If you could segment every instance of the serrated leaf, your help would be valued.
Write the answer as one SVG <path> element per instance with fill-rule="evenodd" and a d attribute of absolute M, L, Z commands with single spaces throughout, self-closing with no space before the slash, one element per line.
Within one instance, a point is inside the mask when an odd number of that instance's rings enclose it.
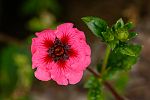
<path fill-rule="evenodd" d="M 103 20 L 97 17 L 83 17 L 82 19 L 86 24 L 88 27 L 94 34 L 95 35 L 98 37 L 104 38 L 102 36 L 102 32 L 105 32 L 107 28 L 107 23 Z"/>
<path fill-rule="evenodd" d="M 111 59 L 113 61 L 109 62 L 107 69 L 107 74 L 104 76 L 107 78 L 112 78 L 112 76 L 115 76 L 113 75 L 120 71 L 126 71 L 130 70 L 133 65 L 137 62 L 137 57 L 130 56 L 119 54 L 121 55 L 114 55 L 117 57 L 112 57 L 116 60 L 114 61 L 115 60 Z"/>
<path fill-rule="evenodd" d="M 137 56 L 139 53 L 141 49 L 141 46 L 139 45 L 126 44 L 122 46 L 116 48 L 116 52 L 119 52 L 126 55 L 133 56 Z"/>
<path fill-rule="evenodd" d="M 140 54 L 141 48 L 141 46 L 140 45 L 136 45 L 132 48 L 134 48 L 134 52 L 136 56 L 131 56 L 127 55 L 117 52 L 117 53 L 114 51 L 111 52 L 108 60 L 107 71 L 107 75 L 104 76 L 108 77 L 112 77 L 116 72 L 121 71 L 126 71 L 132 68 L 132 67 L 137 61 Z M 131 44 L 130 46 L 132 46 Z"/>
<path fill-rule="evenodd" d="M 124 27 L 125 28 L 128 30 L 132 29 L 133 27 L 134 29 L 134 26 L 132 22 L 129 22 L 125 24 Z"/>
<path fill-rule="evenodd" d="M 131 56 L 135 56 L 135 54 L 133 50 L 127 46 L 122 46 L 124 47 L 119 47 L 117 48 L 117 52 L 119 52 L 123 54 Z"/>
<path fill-rule="evenodd" d="M 101 81 L 93 76 L 92 75 L 85 85 L 86 86 L 84 87 L 89 89 L 88 94 L 88 100 L 103 100 L 102 91 L 101 92 L 102 86 L 102 85 Z"/>

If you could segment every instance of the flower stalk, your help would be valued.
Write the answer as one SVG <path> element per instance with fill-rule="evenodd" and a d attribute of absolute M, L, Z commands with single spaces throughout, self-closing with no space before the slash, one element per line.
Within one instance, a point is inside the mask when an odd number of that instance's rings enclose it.
<path fill-rule="evenodd" d="M 104 59 L 103 61 L 101 73 L 103 75 L 107 66 L 107 64 L 109 56 L 111 49 L 109 46 L 107 46 Z"/>

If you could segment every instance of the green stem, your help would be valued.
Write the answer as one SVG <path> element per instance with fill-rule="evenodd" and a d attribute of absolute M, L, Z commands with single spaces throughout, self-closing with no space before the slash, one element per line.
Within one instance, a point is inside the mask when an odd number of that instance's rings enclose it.
<path fill-rule="evenodd" d="M 107 64 L 109 56 L 111 49 L 109 46 L 107 46 L 104 59 L 103 61 L 101 73 L 102 73 L 102 76 L 104 74 Z"/>

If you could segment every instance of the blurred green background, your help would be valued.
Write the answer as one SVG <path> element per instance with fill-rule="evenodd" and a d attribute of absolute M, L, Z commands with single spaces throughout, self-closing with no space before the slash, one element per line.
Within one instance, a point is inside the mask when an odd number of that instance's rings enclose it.
<path fill-rule="evenodd" d="M 103 56 L 105 47 L 88 29 L 85 24 L 81 21 L 81 17 L 88 16 L 97 16 L 102 18 L 108 21 L 110 25 L 121 17 L 126 21 L 132 21 L 136 26 L 134 30 L 140 33 L 139 35 L 133 42 L 139 43 L 143 45 L 143 49 L 139 61 L 130 72 L 118 73 L 113 79 L 116 81 L 110 80 L 116 88 L 121 94 L 125 94 L 130 100 L 150 100 L 150 61 L 150 0 L 0 0 L 0 100 L 86 100 L 86 95 L 87 91 L 82 84 L 88 79 L 89 73 L 85 72 L 85 77 L 76 85 L 62 86 L 58 86 L 55 82 L 51 81 L 47 82 L 42 82 L 38 80 L 34 77 L 34 71 L 31 67 L 31 55 L 30 51 L 31 39 L 34 35 L 35 32 L 48 28 L 54 29 L 59 24 L 65 22 L 73 22 L 80 30 L 84 31 L 87 38 L 87 41 L 90 45 L 92 49 L 92 62 L 90 67 L 94 67 L 100 60 Z M 113 100 L 109 92 L 104 89 L 108 100 Z"/>

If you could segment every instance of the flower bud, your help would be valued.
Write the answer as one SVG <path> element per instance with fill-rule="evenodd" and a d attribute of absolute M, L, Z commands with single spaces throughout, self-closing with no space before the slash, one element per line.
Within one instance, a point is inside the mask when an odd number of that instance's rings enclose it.
<path fill-rule="evenodd" d="M 123 28 L 116 30 L 116 35 L 117 39 L 118 39 L 123 42 L 126 42 L 124 41 L 128 40 L 128 38 L 129 34 L 127 30 Z"/>

